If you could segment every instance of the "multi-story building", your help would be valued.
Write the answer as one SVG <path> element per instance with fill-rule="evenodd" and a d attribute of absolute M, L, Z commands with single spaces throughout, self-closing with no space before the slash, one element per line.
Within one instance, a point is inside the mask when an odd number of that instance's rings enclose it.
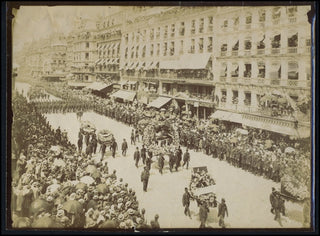
<path fill-rule="evenodd" d="M 151 93 L 156 93 L 160 95 L 174 98 L 181 106 L 186 105 L 188 111 L 190 110 L 199 117 L 208 117 L 213 110 L 214 87 L 212 70 L 213 62 L 213 27 L 216 8 L 192 7 L 162 7 L 164 8 L 148 9 L 143 16 L 135 18 L 132 22 L 128 22 L 122 35 L 122 43 L 121 66 L 123 79 L 131 81 L 139 81 L 139 90 Z"/>
<path fill-rule="evenodd" d="M 66 67 L 66 58 L 67 44 L 64 36 L 62 35 L 58 35 L 60 36 L 54 36 L 56 37 L 50 39 L 50 46 L 46 47 L 43 52 L 44 52 L 45 57 L 43 63 L 43 73 L 42 78 L 52 81 L 55 80 L 59 80 L 66 77 L 67 70 Z"/>
<path fill-rule="evenodd" d="M 71 68 L 71 72 L 76 80 L 87 81 L 87 82 L 95 80 L 95 75 L 94 71 L 95 63 L 97 59 L 96 26 L 95 22 L 90 19 L 80 19 L 76 22 L 76 29 L 71 33 L 74 37 L 72 42 L 73 46 L 73 63 Z"/>
<path fill-rule="evenodd" d="M 235 115 L 229 115 L 229 119 L 235 122 L 240 121 L 244 124 L 257 127 L 265 127 L 274 131 L 281 130 L 285 133 L 295 135 L 297 130 L 294 125 L 297 120 L 303 128 L 305 122 L 310 123 L 310 113 L 302 114 L 297 107 L 297 103 L 300 98 L 311 97 L 311 57 L 310 53 L 311 35 L 311 28 L 307 16 L 310 7 L 304 6 L 283 6 L 281 7 L 261 7 L 249 8 L 223 7 L 219 8 L 215 18 L 217 28 L 215 30 L 217 39 L 214 46 L 216 61 L 213 68 L 213 72 L 215 76 L 214 82 L 216 86 L 216 97 L 217 109 L 225 112 L 219 112 L 217 116 L 228 116 L 226 112 L 231 112 Z M 303 134 L 299 131 L 301 136 L 306 136 Z"/>
<path fill-rule="evenodd" d="M 281 127 L 284 133 L 296 135 L 297 119 L 301 127 L 310 122 L 308 113 L 301 114 L 296 104 L 305 97 L 310 97 L 311 80 L 310 56 L 311 32 L 307 17 L 309 6 L 283 6 L 279 7 L 169 7 L 145 10 L 141 15 L 129 18 L 123 28 L 122 34 L 120 67 L 122 80 L 139 84 L 133 88 L 149 93 L 154 92 L 162 96 L 168 96 L 174 98 L 181 105 L 185 105 L 187 112 L 202 118 L 207 118 L 216 108 L 219 112 L 212 116 L 249 125 L 256 123 L 252 126 L 263 127 L 276 131 Z M 275 107 L 282 111 L 275 113 Z"/>
<path fill-rule="evenodd" d="M 119 73 L 120 51 L 121 33 L 121 29 L 123 22 L 123 11 L 103 18 L 97 21 L 96 25 L 97 29 L 97 48 L 98 58 L 95 63 L 95 71 L 97 80 L 108 81 L 119 81 L 120 77 Z"/>

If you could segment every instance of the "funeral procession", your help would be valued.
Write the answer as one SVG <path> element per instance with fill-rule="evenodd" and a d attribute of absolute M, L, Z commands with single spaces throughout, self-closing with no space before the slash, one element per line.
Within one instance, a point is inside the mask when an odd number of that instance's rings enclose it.
<path fill-rule="evenodd" d="M 175 229 L 224 230 L 239 228 L 294 229 L 309 229 L 312 225 L 313 200 L 312 91 L 313 76 L 311 55 L 313 39 L 309 14 L 311 5 L 263 6 L 22 6 L 14 13 L 13 27 L 12 92 L 12 106 L 11 147 L 7 160 L 10 164 L 9 193 L 7 203 L 8 225 L 13 229 L 26 229 L 110 230 L 143 232 Z"/>

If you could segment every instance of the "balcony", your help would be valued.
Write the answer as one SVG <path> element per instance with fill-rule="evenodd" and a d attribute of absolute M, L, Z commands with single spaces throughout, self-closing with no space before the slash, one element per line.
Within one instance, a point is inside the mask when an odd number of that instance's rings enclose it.
<path fill-rule="evenodd" d="M 238 56 L 238 51 L 232 51 L 232 56 Z"/>
<path fill-rule="evenodd" d="M 251 54 L 251 50 L 245 50 L 244 53 L 245 56 L 250 56 Z"/>
<path fill-rule="evenodd" d="M 221 56 L 226 56 L 227 52 L 225 51 L 221 51 L 221 55 L 220 53 Z"/>
<path fill-rule="evenodd" d="M 231 82 L 233 83 L 237 83 L 238 81 L 238 77 L 231 77 Z"/>
<path fill-rule="evenodd" d="M 265 49 L 257 49 L 257 54 L 260 55 L 264 55 L 265 53 Z"/>
<path fill-rule="evenodd" d="M 259 22 L 259 28 L 264 28 L 265 26 L 265 22 Z"/>
<path fill-rule="evenodd" d="M 225 84 L 226 80 L 226 77 L 220 77 L 219 80 L 220 82 L 224 82 Z"/>
<path fill-rule="evenodd" d="M 271 50 L 271 54 L 280 54 L 280 48 L 272 48 Z"/>
<path fill-rule="evenodd" d="M 280 85 L 280 79 L 271 79 L 270 81 L 270 85 Z"/>
<path fill-rule="evenodd" d="M 213 30 L 213 25 L 209 25 L 208 28 L 208 32 L 212 32 Z"/>
<path fill-rule="evenodd" d="M 251 29 L 251 24 L 246 24 L 245 27 L 245 29 Z"/>
<path fill-rule="evenodd" d="M 273 25 L 279 25 L 280 21 L 280 19 L 274 19 L 273 21 Z"/>
<path fill-rule="evenodd" d="M 297 53 L 297 47 L 289 47 L 287 51 L 287 53 Z"/>
<path fill-rule="evenodd" d="M 306 46 L 306 51 L 307 53 L 311 53 L 311 47 L 309 45 L 307 48 Z"/>
<path fill-rule="evenodd" d="M 297 19 L 296 17 L 289 17 L 288 20 L 290 24 L 292 24 L 296 23 Z"/>

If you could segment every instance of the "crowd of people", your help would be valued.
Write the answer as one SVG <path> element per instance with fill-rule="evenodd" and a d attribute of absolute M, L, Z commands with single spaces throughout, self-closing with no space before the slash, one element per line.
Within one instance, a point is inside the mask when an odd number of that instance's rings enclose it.
<path fill-rule="evenodd" d="M 36 108 L 33 104 L 28 102 L 21 94 L 15 93 L 12 100 L 14 116 L 13 122 L 12 139 L 15 144 L 13 148 L 12 169 L 12 192 L 11 203 L 12 227 L 17 228 L 77 228 L 106 228 L 130 230 L 146 230 L 151 229 L 155 230 L 159 229 L 158 214 L 148 225 L 144 209 L 139 210 L 139 203 L 133 190 L 116 175 L 116 170 L 110 171 L 106 162 L 96 162 L 84 153 L 78 152 L 76 146 L 70 143 L 60 129 L 54 130 L 43 115 Z"/>
<path fill-rule="evenodd" d="M 300 144 L 298 140 L 293 140 L 281 135 L 274 135 L 270 132 L 254 128 L 247 127 L 248 133 L 243 135 L 238 133 L 237 130 L 241 125 L 217 120 L 198 120 L 194 118 L 187 118 L 181 115 L 177 114 L 171 109 L 160 111 L 148 108 L 145 104 L 137 103 L 123 103 L 108 99 L 101 98 L 92 94 L 87 91 L 77 90 L 72 90 L 65 86 L 56 86 L 44 87 L 56 96 L 63 98 L 69 98 L 65 101 L 73 101 L 79 104 L 89 104 L 88 106 L 98 113 L 134 127 L 142 136 L 144 131 L 139 128 L 139 122 L 143 119 L 150 123 L 153 119 L 161 120 L 165 120 L 179 127 L 179 144 L 187 147 L 192 150 L 205 152 L 204 153 L 220 160 L 224 160 L 235 166 L 272 180 L 279 182 L 284 176 L 296 179 L 296 175 L 299 175 L 298 180 L 300 185 L 307 186 L 310 181 L 310 170 L 308 161 L 310 161 L 310 143 L 304 144 Z M 300 198 L 307 193 L 304 187 L 296 193 Z M 287 147 L 293 147 L 294 151 L 286 152 Z M 145 112 L 151 113 L 152 117 L 145 117 Z M 299 170 L 301 166 L 305 173 Z M 297 174 L 292 170 L 296 170 L 300 173 Z"/>

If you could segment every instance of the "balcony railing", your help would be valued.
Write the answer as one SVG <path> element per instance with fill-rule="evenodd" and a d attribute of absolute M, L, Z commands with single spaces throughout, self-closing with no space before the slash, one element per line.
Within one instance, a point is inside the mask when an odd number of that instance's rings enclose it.
<path fill-rule="evenodd" d="M 238 78 L 236 77 L 231 77 L 231 82 L 233 83 L 237 83 L 238 82 Z"/>
<path fill-rule="evenodd" d="M 271 79 L 270 82 L 271 85 L 280 85 L 280 79 Z"/>
<path fill-rule="evenodd" d="M 220 79 L 220 82 L 226 82 L 226 77 L 220 77 L 219 81 Z"/>
<path fill-rule="evenodd" d="M 292 23 L 296 23 L 297 19 L 296 17 L 290 17 L 288 18 L 289 22 L 289 23 L 294 24 Z"/>
<path fill-rule="evenodd" d="M 220 53 L 221 56 L 226 56 L 227 52 L 225 51 L 221 51 L 221 55 Z"/>
<path fill-rule="evenodd" d="M 289 47 L 287 51 L 289 53 L 297 53 L 297 47 Z"/>
<path fill-rule="evenodd" d="M 265 53 L 265 49 L 257 49 L 257 54 L 260 55 L 264 55 Z"/>
<path fill-rule="evenodd" d="M 280 23 L 280 19 L 274 19 L 273 21 L 273 25 L 278 25 Z"/>
<path fill-rule="evenodd" d="M 208 28 L 208 32 L 212 32 L 213 30 L 213 25 L 209 25 Z"/>
<path fill-rule="evenodd" d="M 251 55 L 251 50 L 245 50 L 244 53 L 245 56 L 247 56 Z"/>
<path fill-rule="evenodd" d="M 238 56 L 238 51 L 232 51 L 232 56 Z"/>
<path fill-rule="evenodd" d="M 280 54 L 280 48 L 272 48 L 271 50 L 271 54 Z"/>
<path fill-rule="evenodd" d="M 265 26 L 265 22 L 260 22 L 259 24 L 259 28 L 264 28 Z"/>
<path fill-rule="evenodd" d="M 247 29 L 251 29 L 251 24 L 246 24 L 245 28 Z"/>
<path fill-rule="evenodd" d="M 307 53 L 311 53 L 311 47 L 309 45 L 307 48 L 306 46 L 306 51 Z"/>

